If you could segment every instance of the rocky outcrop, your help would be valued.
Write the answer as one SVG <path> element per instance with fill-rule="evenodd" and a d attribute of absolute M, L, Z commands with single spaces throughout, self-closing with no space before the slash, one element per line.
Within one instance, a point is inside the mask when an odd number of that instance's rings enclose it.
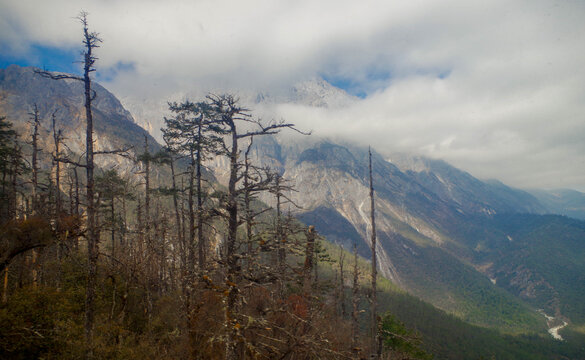
<path fill-rule="evenodd" d="M 84 86 L 82 82 L 70 79 L 64 80 L 51 80 L 36 74 L 34 68 L 12 65 L 4 69 L 0 69 L 0 113 L 13 123 L 22 136 L 26 136 L 31 112 L 36 103 L 41 120 L 42 134 L 42 147 L 47 151 L 52 148 L 52 114 L 55 114 L 57 127 L 63 131 L 64 140 L 70 152 L 79 156 L 85 151 L 85 127 Z M 96 82 L 92 82 L 95 93 L 95 99 L 93 103 L 95 151 L 106 151 L 134 146 L 135 150 L 141 152 L 143 148 L 144 136 L 148 137 L 151 150 L 155 151 L 161 147 L 147 132 L 135 123 L 131 114 L 124 108 L 116 97 Z M 95 163 L 102 167 L 116 167 L 122 170 L 129 170 L 134 164 L 128 159 L 109 156 L 98 156 Z"/>

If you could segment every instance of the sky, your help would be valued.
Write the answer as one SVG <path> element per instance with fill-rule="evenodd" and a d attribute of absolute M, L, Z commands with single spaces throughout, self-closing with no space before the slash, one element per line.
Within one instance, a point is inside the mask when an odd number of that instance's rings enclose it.
<path fill-rule="evenodd" d="M 80 73 L 81 27 L 76 18 L 80 11 L 87 11 L 90 29 L 98 32 L 103 41 L 97 52 L 97 80 L 133 109 L 155 109 L 180 96 L 226 90 L 276 93 L 299 82 L 320 77 L 358 97 L 346 106 L 319 108 L 290 104 L 275 107 L 275 114 L 318 136 L 338 137 L 373 146 L 379 153 L 408 152 L 445 160 L 481 179 L 495 178 L 518 188 L 570 188 L 585 191 L 585 1 L 495 0 L 491 1 L 369 0 L 293 0 L 173 0 L 165 1 L 143 0 L 0 0 L 0 67 L 10 64 L 31 65 L 50 70 Z"/>

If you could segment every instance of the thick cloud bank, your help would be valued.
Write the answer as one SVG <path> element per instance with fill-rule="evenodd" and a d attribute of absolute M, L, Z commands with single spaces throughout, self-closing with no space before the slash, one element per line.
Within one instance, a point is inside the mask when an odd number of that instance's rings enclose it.
<path fill-rule="evenodd" d="M 276 92 L 304 80 L 320 76 L 362 98 L 345 106 L 322 108 L 290 104 L 274 105 L 272 111 L 305 128 L 312 128 L 316 134 L 344 137 L 371 144 L 381 152 L 410 151 L 444 159 L 480 177 L 493 177 L 517 187 L 570 187 L 585 190 L 585 32 L 585 3 L 581 1 L 504 1 L 477 2 L 461 1 L 249 1 L 156 1 L 152 0 L 96 1 L 64 1 L 0 0 L 0 49 L 4 55 L 41 67 L 39 49 L 54 48 L 73 52 L 79 49 L 81 30 L 74 17 L 82 9 L 89 13 L 90 26 L 101 34 L 104 44 L 98 51 L 101 81 L 117 95 L 135 105 L 145 101 L 154 107 L 187 94 L 204 94 L 207 90 L 244 89 L 250 92 Z"/>

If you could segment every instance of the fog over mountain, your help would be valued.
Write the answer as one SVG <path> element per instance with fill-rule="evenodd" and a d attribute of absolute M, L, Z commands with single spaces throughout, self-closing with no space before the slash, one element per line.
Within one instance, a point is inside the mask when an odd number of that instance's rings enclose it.
<path fill-rule="evenodd" d="M 496 178 L 520 188 L 572 188 L 585 191 L 584 105 L 585 49 L 581 44 L 585 33 L 584 2 L 529 1 L 473 3 L 457 0 L 445 2 L 374 1 L 368 4 L 351 1 L 319 1 L 277 2 L 264 0 L 197 2 L 177 0 L 170 3 L 126 1 L 107 2 L 58 0 L 50 2 L 0 0 L 0 64 L 15 63 L 68 72 L 78 72 L 80 26 L 74 18 L 81 8 L 88 12 L 91 29 L 99 32 L 104 42 L 98 50 L 97 78 L 119 97 L 134 115 L 155 126 L 167 101 L 202 98 L 207 92 L 228 92 L 274 96 L 269 114 L 314 130 L 315 135 L 340 137 L 375 146 L 381 153 L 406 152 L 442 159 L 481 178 Z M 322 78 L 356 97 L 350 105 L 331 102 L 328 107 L 282 102 L 281 95 L 304 82 Z"/>

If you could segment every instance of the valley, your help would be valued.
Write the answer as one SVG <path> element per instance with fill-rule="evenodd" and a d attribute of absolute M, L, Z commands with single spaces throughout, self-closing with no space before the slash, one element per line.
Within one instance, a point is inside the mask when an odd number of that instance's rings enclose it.
<path fill-rule="evenodd" d="M 584 354 L 579 342 L 585 335 L 579 331 L 585 324 L 585 240 L 585 222 L 569 215 L 580 213 L 582 193 L 560 196 L 551 193 L 519 190 L 495 181 L 483 181 L 442 161 L 406 154 L 377 154 L 373 148 L 373 161 L 378 243 L 379 272 L 384 278 L 380 293 L 382 309 L 391 311 L 408 326 L 422 333 L 428 349 L 440 358 L 476 358 L 474 351 L 489 351 L 491 345 L 501 347 L 494 357 L 528 359 L 539 351 L 543 359 L 563 355 L 573 359 Z M 370 256 L 370 227 L 367 176 L 367 149 L 351 142 L 295 134 L 255 138 L 249 156 L 254 164 L 269 167 L 289 183 L 292 189 L 283 193 L 292 202 L 283 211 L 306 225 L 313 225 L 326 241 L 330 254 L 337 254 L 339 245 L 351 256 L 352 246 L 356 246 L 364 273 Z M 36 103 L 42 114 L 43 148 L 50 148 L 50 124 L 46 114 L 55 113 L 71 153 L 79 156 L 83 153 L 80 85 L 39 78 L 28 68 L 11 66 L 0 70 L 0 115 L 7 117 L 21 134 L 29 133 L 30 108 Z M 115 97 L 102 87 L 96 86 L 96 145 L 102 151 L 131 146 L 130 157 L 102 157 L 97 163 L 101 171 L 114 169 L 124 177 L 145 169 L 144 163 L 131 160 L 142 153 L 159 151 L 163 146 L 154 139 L 161 137 L 143 129 Z M 349 101 L 343 92 L 320 79 L 284 95 L 255 97 L 256 103 L 297 102 L 312 106 L 327 106 L 329 101 L 340 103 Z M 205 173 L 210 191 L 209 203 L 221 204 L 223 189 L 229 186 L 230 175 L 228 158 L 215 156 L 207 159 Z M 157 210 L 168 224 L 171 212 L 170 185 L 171 171 L 161 162 L 152 173 L 152 181 L 159 185 Z M 340 255 L 332 255 L 333 262 L 322 265 L 329 281 L 333 281 Z M 274 212 L 277 207 L 273 193 L 258 193 L 258 200 Z M 141 219 L 143 202 L 132 206 L 131 218 Z M 221 255 L 225 235 L 220 233 L 214 251 Z M 144 185 L 141 179 L 132 186 L 139 189 Z M 49 160 L 43 165 L 46 170 L 51 167 Z M 179 242 L 168 248 L 178 250 Z M 148 231 L 159 231 L 158 224 Z M 224 226 L 213 225 L 225 233 Z M 64 194 L 73 192 L 63 187 Z"/>

